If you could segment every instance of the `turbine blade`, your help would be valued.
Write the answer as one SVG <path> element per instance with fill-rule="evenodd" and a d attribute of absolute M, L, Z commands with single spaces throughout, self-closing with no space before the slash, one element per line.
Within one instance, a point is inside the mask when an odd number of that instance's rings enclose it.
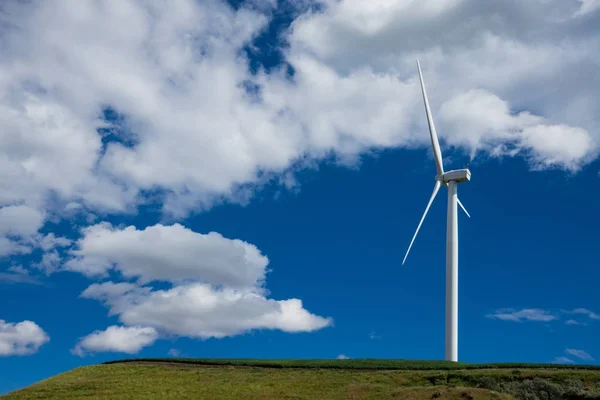
<path fill-rule="evenodd" d="M 417 63 L 419 76 L 423 98 L 424 103 L 426 111 L 427 118 L 430 134 L 433 150 L 436 166 L 438 176 L 444 173 L 443 165 L 442 156 L 436 131 L 427 95 L 419 61 L 417 58 Z"/>
<path fill-rule="evenodd" d="M 439 180 L 436 180 L 432 195 L 431 196 L 428 203 L 424 213 L 420 221 L 413 237 L 411 241 L 405 256 L 403 260 L 402 265 L 404 265 L 406 259 L 409 253 L 415 239 L 424 220 L 432 203 L 438 192 L 440 188 L 441 184 Z"/>
<path fill-rule="evenodd" d="M 464 206 L 461 202 L 459 198 L 457 196 L 457 201 L 459 205 L 468 217 L 470 218 L 470 214 L 469 214 Z"/>

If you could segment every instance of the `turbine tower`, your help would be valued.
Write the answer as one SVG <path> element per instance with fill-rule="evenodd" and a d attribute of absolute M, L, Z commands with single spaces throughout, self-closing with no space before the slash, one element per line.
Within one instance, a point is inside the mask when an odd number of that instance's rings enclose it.
<path fill-rule="evenodd" d="M 429 104 L 421 70 L 418 58 L 417 65 L 423 98 L 426 113 L 437 172 L 433 192 L 408 248 L 402 264 L 404 264 L 416 237 L 433 201 L 442 185 L 446 186 L 448 190 L 447 224 L 446 243 L 446 314 L 445 337 L 445 360 L 458 362 L 458 226 L 457 203 L 470 218 L 467 211 L 458 198 L 457 193 L 457 183 L 470 181 L 471 175 L 469 169 L 463 169 L 444 172 L 442 156 L 436 131 Z"/>

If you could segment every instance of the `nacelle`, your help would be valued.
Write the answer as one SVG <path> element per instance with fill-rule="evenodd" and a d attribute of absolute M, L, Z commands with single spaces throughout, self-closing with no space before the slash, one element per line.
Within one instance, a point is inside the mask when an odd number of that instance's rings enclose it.
<path fill-rule="evenodd" d="M 469 170 L 470 169 L 462 169 L 458 170 L 454 170 L 446 172 L 442 175 L 442 178 L 443 182 L 447 183 L 451 181 L 454 181 L 458 183 L 470 181 L 471 174 Z"/>

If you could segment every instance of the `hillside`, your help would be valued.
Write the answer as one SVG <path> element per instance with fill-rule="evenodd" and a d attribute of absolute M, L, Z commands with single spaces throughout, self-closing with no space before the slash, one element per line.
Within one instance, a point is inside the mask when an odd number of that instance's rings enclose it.
<path fill-rule="evenodd" d="M 436 362 L 391 360 L 231 360 L 153 359 L 149 360 L 126 360 L 78 368 L 0 397 L 2 400 L 41 399 L 242 399 L 434 399 L 571 399 L 600 399 L 600 368 L 546 365 L 501 364 L 479 365 Z"/>

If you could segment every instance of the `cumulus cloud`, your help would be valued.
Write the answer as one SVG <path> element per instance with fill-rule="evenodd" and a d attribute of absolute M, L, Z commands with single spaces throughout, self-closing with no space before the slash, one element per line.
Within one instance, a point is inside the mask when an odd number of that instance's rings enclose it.
<path fill-rule="evenodd" d="M 109 308 L 109 315 L 118 315 L 120 321 L 128 325 L 151 326 L 164 333 L 203 339 L 233 336 L 257 329 L 276 329 L 288 332 L 308 332 L 320 329 L 332 324 L 332 320 L 312 314 L 303 308 L 302 301 L 298 299 L 280 300 L 268 299 L 257 290 L 217 289 L 207 284 L 197 283 L 180 285 L 168 290 L 156 290 L 147 286 L 121 285 L 110 282 L 99 284 L 93 284 L 82 293 L 82 297 L 103 301 Z"/>
<path fill-rule="evenodd" d="M 139 230 L 134 227 L 118 228 L 106 223 L 101 223 L 84 229 L 82 238 L 77 242 L 77 247 L 70 253 L 75 257 L 66 263 L 66 268 L 90 276 L 105 276 L 108 271 L 114 268 L 126 278 L 138 278 L 143 283 L 155 280 L 175 282 L 187 279 L 204 281 L 212 284 L 238 288 L 260 286 L 265 277 L 266 270 L 269 260 L 253 245 L 237 239 L 228 239 L 217 233 L 199 234 L 178 224 L 167 226 L 159 224 Z"/>
<path fill-rule="evenodd" d="M 48 334 L 39 326 L 34 322 L 27 320 L 17 323 L 13 323 L 0 319 L 0 356 L 23 355 L 30 355 L 36 353 L 40 347 L 50 340 Z"/>
<path fill-rule="evenodd" d="M 57 237 L 54 233 L 50 233 L 42 237 L 40 241 L 40 246 L 42 250 L 47 251 L 53 250 L 53 249 L 65 247 L 71 245 L 72 241 L 70 239 L 63 237 Z"/>
<path fill-rule="evenodd" d="M 284 150 L 291 144 L 272 114 L 249 99 L 242 84 L 250 78 L 246 60 L 239 57 L 239 51 L 266 25 L 267 17 L 246 7 L 236 12 L 224 2 L 214 0 L 200 3 L 189 0 L 177 1 L 167 7 L 158 3 L 127 0 L 116 5 L 89 1 L 12 3 L 3 10 L 12 23 L 6 27 L 2 90 L 13 95 L 6 98 L 3 116 L 9 132 L 25 150 L 22 159 L 13 157 L 15 167 L 28 160 L 27 168 L 21 172 L 31 191 L 16 194 L 37 199 L 49 189 L 68 199 L 106 210 L 125 211 L 128 205 L 135 205 L 137 193 L 144 189 L 165 188 L 175 203 L 183 205 L 186 197 L 193 196 L 196 201 L 231 192 L 236 184 L 255 181 L 257 168 L 284 168 L 296 153 Z M 102 119 L 107 106 L 125 117 L 123 125 Z M 44 138 L 31 150 L 25 146 L 29 137 Z M 114 139 L 108 146 L 101 141 L 109 131 Z M 55 22 L 59 15 L 62 23 Z"/>
<path fill-rule="evenodd" d="M 21 204 L 45 216 L 93 209 L 118 213 L 133 211 L 149 191 L 157 191 L 167 213 L 180 218 L 193 209 L 205 209 L 223 198 L 238 202 L 248 197 L 244 187 L 260 184 L 272 174 L 283 176 L 301 159 L 318 160 L 333 154 L 341 160 L 350 160 L 358 154 L 376 148 L 428 146 L 414 63 L 416 55 L 422 58 L 436 116 L 445 105 L 439 131 L 443 139 L 459 147 L 503 156 L 514 154 L 505 144 L 516 145 L 536 168 L 563 168 L 575 171 L 598 155 L 598 105 L 592 100 L 597 92 L 598 30 L 591 21 L 585 36 L 575 22 L 565 21 L 563 16 L 579 12 L 595 19 L 594 1 L 492 1 L 483 6 L 476 0 L 432 0 L 413 2 L 322 1 L 322 7 L 297 7 L 305 11 L 282 36 L 289 44 L 281 53 L 296 72 L 291 80 L 279 68 L 251 73 L 242 49 L 267 28 L 274 3 L 232 9 L 225 1 L 178 0 L 172 4 L 126 0 L 116 4 L 59 0 L 40 2 L 8 2 L 2 9 L 3 55 L 0 67 L 1 118 L 0 157 L 0 182 L 0 207 Z M 479 105 L 471 116 L 459 112 L 461 104 Z M 50 194 L 59 201 L 46 202 Z"/>
<path fill-rule="evenodd" d="M 552 314 L 547 311 L 540 309 L 524 309 L 520 310 L 510 309 L 502 309 L 498 310 L 494 313 L 486 315 L 486 317 L 506 321 L 520 322 L 525 321 L 532 321 L 545 322 L 554 320 L 558 318 L 558 317 Z"/>
<path fill-rule="evenodd" d="M 72 350 L 72 353 L 79 356 L 83 356 L 89 353 L 106 352 L 120 352 L 130 354 L 134 354 L 140 351 L 142 348 L 153 344 L 158 337 L 156 330 L 150 327 L 126 327 L 113 325 L 102 331 L 96 331 L 82 338 Z"/>
<path fill-rule="evenodd" d="M 163 211 L 175 220 L 224 200 L 243 202 L 272 177 L 283 186 L 294 186 L 293 170 L 331 156 L 346 163 L 373 149 L 430 146 L 413 59 L 420 57 L 444 149 L 449 145 L 477 154 L 526 157 L 534 169 L 557 168 L 575 172 L 597 157 L 600 143 L 599 63 L 600 35 L 596 2 L 589 0 L 494 0 L 483 4 L 478 0 L 430 0 L 415 2 L 323 0 L 320 8 L 307 7 L 282 36 L 289 45 L 282 50 L 285 67 L 251 73 L 244 50 L 268 25 L 272 4 L 234 9 L 222 0 L 181 0 L 168 3 L 125 0 L 109 4 L 90 0 L 5 1 L 0 16 L 3 55 L 0 61 L 0 256 L 28 253 L 40 246 L 46 255 L 34 266 L 49 274 L 63 267 L 60 247 L 70 246 L 68 239 L 43 238 L 37 233 L 48 219 L 134 212 L 139 205 L 159 200 Z M 292 331 L 312 330 L 329 324 L 329 320 L 308 313 L 299 300 L 269 300 L 263 283 L 268 261 L 253 245 L 215 233 L 197 234 L 179 225 L 121 229 L 105 223 L 87 228 L 69 256 L 67 268 L 95 278 L 114 272 L 137 283 L 119 282 L 92 290 L 123 320 L 164 331 L 169 315 L 158 316 L 148 305 L 165 306 L 175 297 L 201 308 L 177 310 L 186 324 L 173 328 L 199 337 L 224 336 L 262 327 Z M 508 320 L 552 320 L 554 316 L 534 309 L 499 313 L 493 317 Z M 259 311 L 244 319 L 236 313 L 252 304 Z M 170 289 L 156 290 L 147 284 L 156 280 L 170 283 Z M 227 312 L 236 317 L 214 324 L 216 312 Z M 175 247 L 169 254 L 162 242 Z M 287 63 L 295 73 L 287 76 Z"/>
<path fill-rule="evenodd" d="M 41 212 L 33 208 L 23 205 L 8 205 L 10 206 L 0 207 L 0 256 L 5 256 L 13 254 L 26 253 L 30 252 L 35 241 L 35 235 L 37 231 L 42 225 L 44 217 Z"/>
<path fill-rule="evenodd" d="M 562 168 L 575 171 L 598 156 L 599 140 L 598 108 L 587 103 L 595 96 L 586 79 L 572 77 L 573 67 L 588 71 L 597 61 L 596 53 L 590 53 L 591 49 L 600 49 L 598 27 L 587 26 L 586 36 L 581 35 L 582 27 L 563 19 L 565 13 L 575 12 L 578 7 L 577 1 L 491 1 L 482 6 L 477 0 L 462 0 L 406 2 L 365 2 L 358 0 L 323 1 L 324 11 L 311 13 L 293 22 L 291 31 L 289 57 L 301 78 L 310 77 L 313 87 L 334 77 L 340 83 L 349 81 L 359 85 L 357 77 L 370 72 L 373 86 L 393 77 L 405 85 L 396 85 L 395 90 L 402 93 L 392 102 L 386 99 L 384 104 L 399 105 L 411 118 L 396 117 L 393 124 L 399 130 L 426 129 L 420 110 L 414 109 L 419 100 L 414 73 L 414 60 L 418 55 L 423 65 L 435 118 L 439 116 L 441 137 L 451 144 L 469 150 L 473 155 L 479 150 L 497 156 L 515 155 L 514 147 L 531 161 L 534 168 Z M 427 137 L 406 135 L 394 141 L 401 146 L 414 139 L 424 144 Z M 380 114 L 369 111 L 366 124 L 373 123 Z M 365 86 L 364 91 L 371 97 L 373 90 Z M 320 78 L 321 71 L 327 71 L 326 78 Z M 355 101 L 346 95 L 347 103 Z M 590 70 L 595 77 L 599 72 Z"/>
<path fill-rule="evenodd" d="M 254 245 L 238 240 L 227 239 L 217 233 L 199 234 L 177 224 L 171 226 L 157 225 L 141 230 L 131 227 L 117 228 L 107 224 L 99 224 L 84 230 L 84 235 L 72 251 L 74 257 L 66 263 L 66 268 L 94 277 L 113 269 L 120 272 L 124 278 L 139 278 L 136 282 L 105 282 L 91 284 L 80 297 L 101 301 L 109 308 L 109 315 L 115 315 L 128 327 L 151 327 L 160 335 L 173 335 L 204 339 L 229 337 L 260 329 L 275 329 L 290 333 L 314 331 L 332 325 L 333 320 L 310 313 L 299 299 L 275 300 L 269 298 L 265 287 L 268 259 Z M 170 282 L 171 288 L 158 289 L 148 284 L 155 281 Z M 112 328 L 111 334 L 126 334 L 125 328 Z M 108 337 L 107 333 L 91 335 L 98 340 Z"/>
<path fill-rule="evenodd" d="M 339 354 L 336 358 L 339 360 L 342 360 L 349 359 L 351 358 L 343 354 Z"/>
<path fill-rule="evenodd" d="M 497 96 L 485 90 L 472 90 L 457 95 L 443 104 L 440 109 L 440 120 L 455 133 L 447 141 L 454 145 L 464 145 L 472 150 L 486 149 L 492 154 L 515 155 L 520 153 L 531 159 L 533 165 L 539 168 L 546 168 L 558 165 L 575 172 L 594 155 L 596 146 L 593 138 L 584 129 L 561 125 L 548 124 L 545 119 L 526 112 L 515 114 L 511 113 L 508 104 Z"/>
<path fill-rule="evenodd" d="M 23 205 L 13 205 L 0 208 L 0 219 L 1 233 L 6 234 L 10 234 L 18 236 L 28 236 L 35 234 L 43 222 L 43 216 L 39 211 Z"/>
<path fill-rule="evenodd" d="M 296 187 L 293 172 L 332 155 L 340 162 L 351 163 L 359 154 L 381 148 L 429 146 L 414 64 L 415 56 L 421 57 L 441 138 L 447 144 L 477 154 L 526 157 L 534 169 L 560 168 L 575 172 L 597 157 L 600 140 L 599 106 L 596 101 L 600 39 L 596 0 L 490 1 L 484 7 L 476 0 L 433 0 L 410 2 L 321 1 L 321 7 L 297 6 L 301 14 L 281 36 L 290 46 L 280 47 L 285 66 L 252 73 L 243 49 L 267 28 L 275 3 L 250 3 L 235 10 L 224 1 L 179 0 L 171 4 L 126 0 L 110 5 L 89 0 L 50 1 L 4 3 L 0 20 L 3 36 L 0 78 L 0 256 L 28 253 L 40 246 L 49 254 L 35 266 L 50 274 L 60 266 L 60 255 L 34 236 L 44 222 L 78 214 L 134 212 L 138 205 L 157 200 L 171 218 L 182 218 L 192 210 L 204 210 L 221 201 L 245 202 L 255 194 L 253 189 L 271 181 L 286 187 Z M 295 70 L 291 79 L 285 73 L 288 63 Z M 578 15 L 565 21 L 564 15 Z"/>
<path fill-rule="evenodd" d="M 10 284 L 23 283 L 39 285 L 42 283 L 38 277 L 30 275 L 30 271 L 26 269 L 19 265 L 8 267 L 7 272 L 0 272 L 0 283 L 8 283 Z"/>

